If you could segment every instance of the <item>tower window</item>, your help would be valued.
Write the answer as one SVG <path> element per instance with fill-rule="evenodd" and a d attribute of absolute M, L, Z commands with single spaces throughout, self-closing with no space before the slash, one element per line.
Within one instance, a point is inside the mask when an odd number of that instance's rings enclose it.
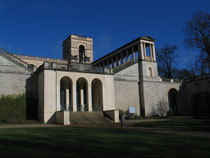
<path fill-rule="evenodd" d="M 85 54 L 85 47 L 82 45 L 80 45 L 79 48 L 79 62 L 84 62 Z"/>

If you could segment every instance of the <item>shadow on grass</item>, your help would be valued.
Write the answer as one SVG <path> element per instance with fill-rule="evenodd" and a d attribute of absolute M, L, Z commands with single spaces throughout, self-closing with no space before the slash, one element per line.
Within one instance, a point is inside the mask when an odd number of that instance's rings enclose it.
<path fill-rule="evenodd" d="M 141 122 L 132 124 L 131 126 L 138 127 L 144 127 L 157 128 L 161 128 L 171 130 L 191 131 L 196 132 L 210 132 L 210 120 L 208 119 L 171 119 L 167 120 L 156 121 L 148 122 Z"/>
<path fill-rule="evenodd" d="M 210 148 L 209 139 L 199 137 L 183 136 L 172 134 L 162 134 L 141 132 L 122 128 L 94 127 L 55 127 L 51 128 L 12 129 L 1 129 L 0 134 L 0 157 L 46 157 L 44 158 L 53 157 L 99 157 L 148 157 L 186 157 L 210 157 L 209 147 Z"/>

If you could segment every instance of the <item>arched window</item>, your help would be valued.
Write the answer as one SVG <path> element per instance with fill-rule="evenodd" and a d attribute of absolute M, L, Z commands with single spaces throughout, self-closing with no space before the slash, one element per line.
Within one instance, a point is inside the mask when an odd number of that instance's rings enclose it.
<path fill-rule="evenodd" d="M 85 47 L 82 45 L 80 45 L 79 48 L 79 62 L 84 62 L 85 54 Z"/>
<path fill-rule="evenodd" d="M 148 68 L 149 72 L 149 76 L 152 77 L 152 68 L 150 67 Z"/>

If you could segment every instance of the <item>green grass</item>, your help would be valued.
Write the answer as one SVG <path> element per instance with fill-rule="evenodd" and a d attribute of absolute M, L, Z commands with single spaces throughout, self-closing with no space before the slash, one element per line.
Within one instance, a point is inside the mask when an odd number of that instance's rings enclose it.
<path fill-rule="evenodd" d="M 210 137 L 200 137 L 183 135 L 173 134 L 166 134 L 147 132 L 143 132 L 138 129 L 132 128 L 90 127 L 74 127 L 71 126 L 67 127 L 59 127 L 37 128 L 2 129 L 0 129 L 0 158 L 17 157 L 25 157 L 38 158 L 42 157 L 46 158 L 51 157 L 51 158 L 58 157 L 72 157 L 91 158 L 95 157 L 99 158 L 106 157 L 108 158 L 113 157 L 128 158 L 135 157 L 142 158 L 146 157 L 165 158 L 178 158 L 188 158 L 186 157 L 195 158 L 201 157 L 204 158 L 210 157 Z"/>
<path fill-rule="evenodd" d="M 159 128 L 170 130 L 175 130 L 175 131 L 179 130 L 184 131 L 203 132 L 210 132 L 210 119 L 168 119 L 160 119 L 160 121 L 157 121 L 159 119 L 155 119 L 157 120 L 152 122 L 140 122 L 132 124 L 132 126 L 141 127 Z"/>

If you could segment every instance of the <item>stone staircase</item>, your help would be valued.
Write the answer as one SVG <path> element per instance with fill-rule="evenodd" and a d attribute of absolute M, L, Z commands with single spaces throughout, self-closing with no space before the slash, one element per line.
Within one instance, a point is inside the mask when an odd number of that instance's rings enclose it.
<path fill-rule="evenodd" d="M 113 68 L 113 74 L 117 73 L 118 72 L 123 70 L 124 69 L 125 69 L 130 66 L 138 62 L 139 62 L 139 57 L 136 58 L 128 61 L 127 62 L 117 66 L 118 67 Z"/>
<path fill-rule="evenodd" d="M 98 112 L 94 111 L 96 112 L 71 112 L 70 115 L 70 120 L 71 124 L 73 124 L 78 125 L 76 124 L 83 125 L 98 124 L 98 125 L 115 124 L 113 123 L 115 122 L 110 119 L 106 117 L 104 117 L 104 115 L 102 111 L 96 111 Z"/>
<path fill-rule="evenodd" d="M 0 49 L 0 55 L 16 64 L 26 69 L 31 72 L 33 72 L 33 66 L 30 65 L 22 60 L 15 56 L 11 53 L 10 53 L 5 50 L 1 48 Z"/>

